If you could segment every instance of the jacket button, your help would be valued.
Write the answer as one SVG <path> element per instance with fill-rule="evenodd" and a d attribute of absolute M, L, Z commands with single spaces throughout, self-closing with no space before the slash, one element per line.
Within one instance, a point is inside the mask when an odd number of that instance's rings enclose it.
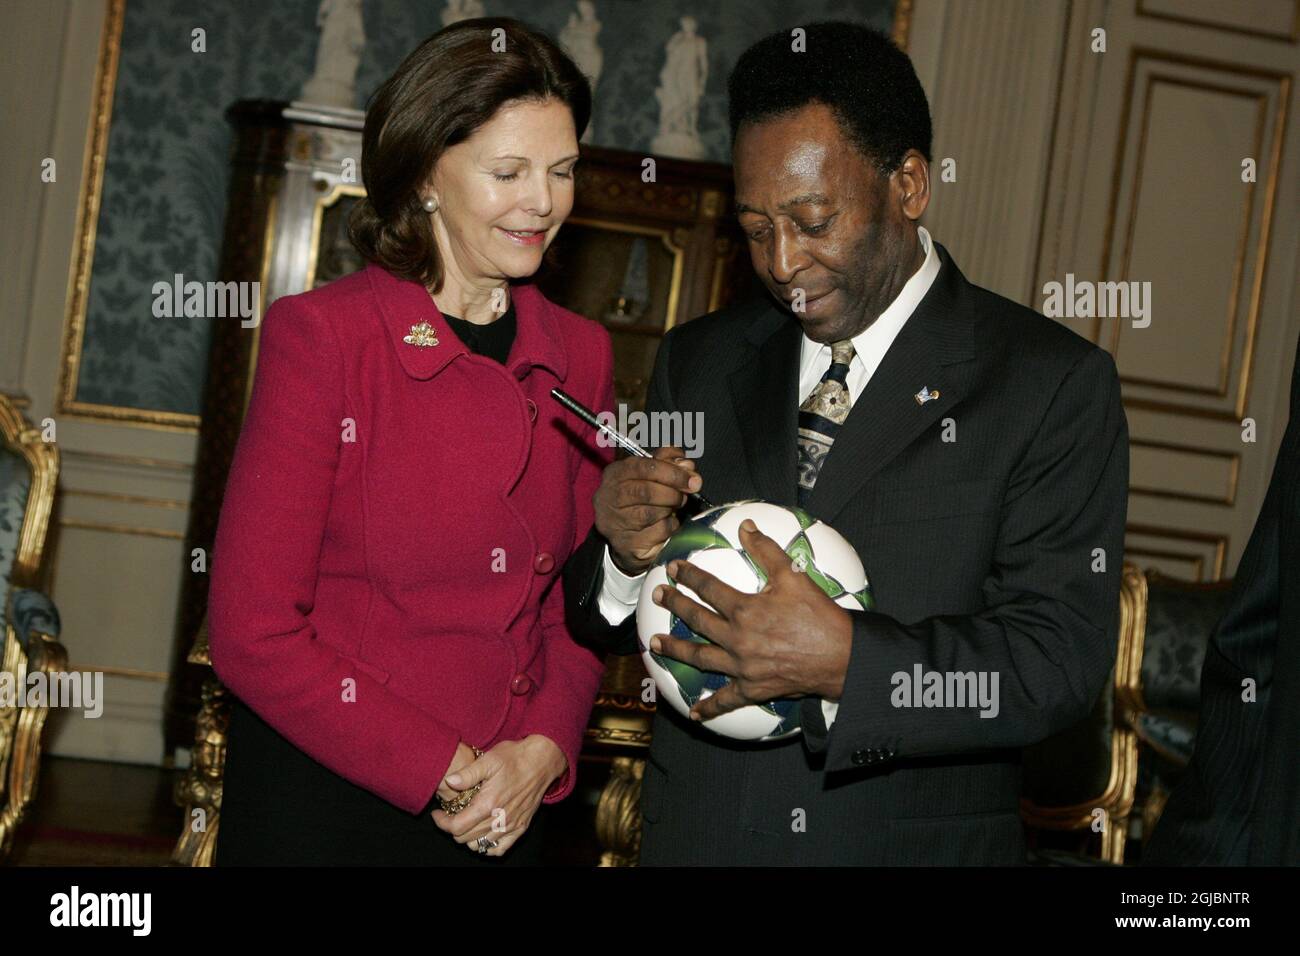
<path fill-rule="evenodd" d="M 532 399 L 527 399 L 526 402 L 528 409 L 530 421 L 536 422 L 538 410 L 536 404 Z"/>
<path fill-rule="evenodd" d="M 554 557 L 548 552 L 542 551 L 537 554 L 534 561 L 534 569 L 537 574 L 546 574 L 552 571 L 554 567 Z"/>
<path fill-rule="evenodd" d="M 860 750 L 853 753 L 852 758 L 852 762 L 856 765 L 861 766 L 869 762 L 869 757 L 867 751 Z"/>
<path fill-rule="evenodd" d="M 510 685 L 511 692 L 515 695 L 520 696 L 527 694 L 532 687 L 532 682 L 528 675 L 521 673 L 514 676 Z"/>

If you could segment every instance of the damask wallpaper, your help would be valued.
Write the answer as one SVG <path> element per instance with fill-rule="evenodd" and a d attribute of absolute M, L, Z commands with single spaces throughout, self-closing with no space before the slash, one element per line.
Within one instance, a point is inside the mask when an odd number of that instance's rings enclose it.
<path fill-rule="evenodd" d="M 181 273 L 188 279 L 215 280 L 226 197 L 231 133 L 222 113 L 233 101 L 251 98 L 294 100 L 315 65 L 317 0 L 214 0 L 127 0 L 75 400 L 135 409 L 198 414 L 209 342 L 209 319 L 179 317 L 159 320 L 152 314 L 153 285 Z M 594 144 L 649 152 L 659 121 L 655 93 L 665 49 L 682 15 L 692 15 L 708 45 L 708 76 L 699 116 L 700 134 L 709 160 L 728 162 L 725 80 L 742 49 L 772 30 L 825 19 L 847 19 L 889 30 L 895 0 L 718 0 L 594 0 L 604 67 L 595 91 Z M 366 44 L 357 77 L 358 107 L 411 49 L 441 26 L 441 0 L 362 0 Z M 486 14 L 518 17 L 557 36 L 575 9 L 574 0 L 485 0 Z M 193 51 L 193 30 L 203 29 L 205 52 Z"/>

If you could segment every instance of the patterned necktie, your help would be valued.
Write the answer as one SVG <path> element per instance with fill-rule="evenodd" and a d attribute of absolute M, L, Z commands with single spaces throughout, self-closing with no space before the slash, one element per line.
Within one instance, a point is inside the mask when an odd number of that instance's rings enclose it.
<path fill-rule="evenodd" d="M 813 391 L 800 407 L 798 426 L 798 504 L 804 508 L 817 479 L 821 467 L 835 439 L 836 434 L 851 410 L 851 399 L 846 380 L 854 350 L 851 340 L 832 343 L 832 364 Z"/>

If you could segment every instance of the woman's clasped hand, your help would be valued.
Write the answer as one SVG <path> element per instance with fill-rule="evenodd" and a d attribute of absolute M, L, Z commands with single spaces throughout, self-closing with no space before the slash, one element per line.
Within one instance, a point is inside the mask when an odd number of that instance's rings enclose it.
<path fill-rule="evenodd" d="M 548 788 L 568 770 L 567 759 L 560 747 L 547 737 L 535 734 L 519 740 L 504 740 L 476 757 L 474 750 L 462 742 L 437 790 L 440 804 L 453 807 L 458 804 L 463 807 L 452 814 L 440 808 L 430 814 L 437 826 L 471 851 L 490 856 L 503 856 L 526 832 Z"/>

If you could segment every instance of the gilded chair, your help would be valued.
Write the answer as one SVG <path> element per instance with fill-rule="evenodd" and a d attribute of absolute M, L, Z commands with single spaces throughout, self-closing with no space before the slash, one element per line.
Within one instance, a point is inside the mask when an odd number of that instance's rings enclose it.
<path fill-rule="evenodd" d="M 34 798 L 37 787 L 42 732 L 48 716 L 48 701 L 24 708 L 28 674 L 51 674 L 67 670 L 67 655 L 59 640 L 59 617 L 50 599 L 40 591 L 43 549 L 53 507 L 59 464 L 57 447 L 29 425 L 7 397 L 0 395 L 0 579 L 3 590 L 3 656 L 0 662 L 0 861 L 9 855 L 18 828 Z"/>
<path fill-rule="evenodd" d="M 584 752 L 593 760 L 609 760 L 609 775 L 600 795 L 595 818 L 596 833 L 602 852 L 599 862 L 600 867 L 636 866 L 639 858 L 641 833 L 640 795 L 655 705 L 645 700 L 643 681 L 649 679 L 639 655 L 609 655 L 606 659 L 606 672 L 586 731 L 587 745 Z"/>
<path fill-rule="evenodd" d="M 1137 799 L 1143 839 L 1152 831 L 1168 798 L 1192 757 L 1200 705 L 1200 677 L 1206 649 L 1217 625 L 1227 611 L 1232 580 L 1203 583 L 1178 580 L 1150 570 L 1146 576 L 1149 595 L 1140 688 L 1124 718 L 1139 742 L 1139 771 Z"/>
<path fill-rule="evenodd" d="M 1045 856 L 1040 859 L 1078 863 L 1090 858 L 1093 862 L 1122 864 L 1138 778 L 1138 738 L 1126 716 L 1139 704 L 1147 613 L 1147 579 L 1135 565 L 1123 563 L 1119 615 L 1119 641 L 1114 671 L 1089 715 L 1074 726 L 1024 750 L 1021 816 L 1030 832 L 1070 832 L 1086 837 L 1087 851 L 1081 856 Z"/>
<path fill-rule="evenodd" d="M 182 831 L 171 857 L 171 864 L 178 866 L 209 867 L 213 865 L 220 820 L 227 735 L 231 709 L 230 695 L 211 669 L 206 616 L 186 661 L 207 668 L 201 691 L 201 705 L 196 720 L 194 744 L 190 769 L 176 784 L 173 795 L 176 803 L 185 809 Z"/>

